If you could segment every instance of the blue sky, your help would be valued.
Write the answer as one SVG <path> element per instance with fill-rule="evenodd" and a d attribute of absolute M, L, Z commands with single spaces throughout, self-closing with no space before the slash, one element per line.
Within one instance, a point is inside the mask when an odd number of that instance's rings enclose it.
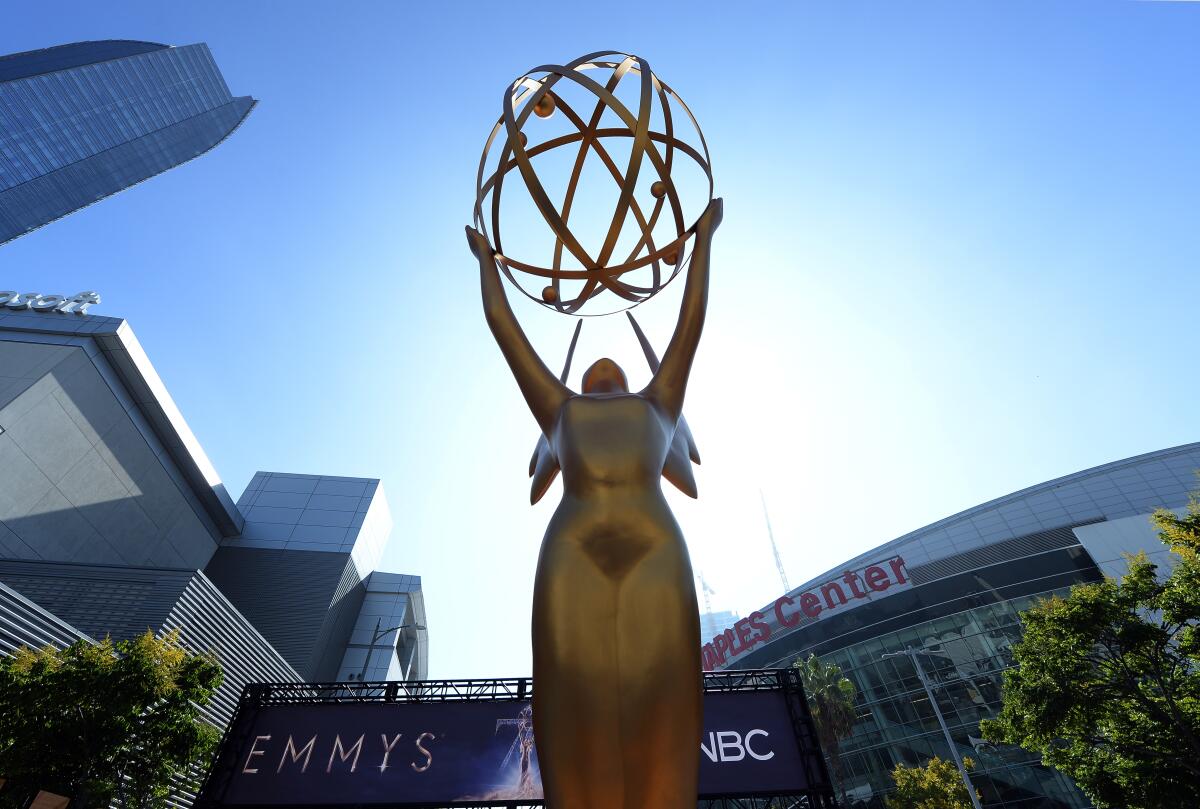
<path fill-rule="evenodd" d="M 694 559 L 715 590 L 713 608 L 750 612 L 779 592 L 757 493 L 764 491 L 789 577 L 795 585 L 874 545 L 988 499 L 1082 468 L 1199 439 L 1196 304 L 1200 296 L 1200 107 L 1196 102 L 1200 2 L 852 2 L 815 3 L 562 4 L 540 14 L 506 4 L 316 3 L 67 3 L 17 4 L 0 29 L 0 54 L 86 39 L 133 38 L 180 44 L 207 41 L 233 92 L 261 100 L 243 127 L 209 155 L 0 248 L 0 287 L 55 293 L 99 289 L 104 314 L 127 317 L 199 439 L 235 495 L 257 469 L 383 477 L 397 525 L 383 567 L 425 577 L 433 676 L 504 676 L 529 672 L 528 615 L 536 551 L 559 489 L 530 509 L 525 469 L 537 432 L 481 318 L 476 269 L 461 236 L 472 207 L 477 159 L 507 84 L 530 67 L 608 48 L 642 54 L 689 104 L 703 126 L 727 215 L 716 241 L 710 315 L 685 408 L 703 456 L 699 501 L 671 496 Z M 619 359 L 637 386 L 646 374 L 625 322 L 615 318 L 585 326 L 577 369 L 604 353 Z M 562 315 L 519 306 L 534 343 L 557 365 L 573 324 Z M 679 284 L 638 311 L 660 348 L 669 335 Z"/>

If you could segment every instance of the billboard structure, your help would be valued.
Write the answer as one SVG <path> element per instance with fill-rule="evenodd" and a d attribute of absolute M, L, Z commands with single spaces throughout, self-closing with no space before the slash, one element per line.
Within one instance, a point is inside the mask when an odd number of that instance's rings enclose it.
<path fill-rule="evenodd" d="M 259 684 L 247 686 L 196 805 L 202 809 L 233 809 L 371 807 L 382 809 L 460 807 L 541 807 L 543 798 L 532 727 L 532 680 L 517 679 L 368 683 L 300 684 Z M 773 806 L 834 807 L 833 793 L 798 673 L 791 669 L 705 673 L 704 732 L 697 754 L 700 759 L 700 805 L 712 809 L 766 809 Z"/>

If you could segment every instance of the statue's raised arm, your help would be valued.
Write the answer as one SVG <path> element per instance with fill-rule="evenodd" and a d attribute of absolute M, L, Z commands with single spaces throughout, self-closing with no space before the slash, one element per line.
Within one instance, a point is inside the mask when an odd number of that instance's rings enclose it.
<path fill-rule="evenodd" d="M 696 240 L 692 262 L 687 278 L 676 329 L 664 353 L 660 366 L 650 383 L 643 391 L 643 395 L 655 402 L 676 419 L 680 416 L 692 364 L 703 328 L 708 298 L 711 243 L 712 236 L 722 220 L 723 200 L 719 198 L 712 201 L 696 225 Z"/>
<path fill-rule="evenodd" d="M 509 366 L 530 409 L 543 433 L 549 435 L 562 405 L 573 393 L 546 367 L 530 343 L 516 319 L 503 288 L 493 251 L 486 238 L 470 226 L 466 230 L 469 245 L 480 264 L 481 290 L 486 320 Z"/>

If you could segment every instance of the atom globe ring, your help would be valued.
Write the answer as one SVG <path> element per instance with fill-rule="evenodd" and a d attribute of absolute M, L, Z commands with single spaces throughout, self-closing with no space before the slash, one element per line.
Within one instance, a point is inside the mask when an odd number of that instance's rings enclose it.
<path fill-rule="evenodd" d="M 486 141 L 478 169 L 474 224 L 492 247 L 500 269 L 521 292 L 542 305 L 567 314 L 584 315 L 583 306 L 607 290 L 621 299 L 625 310 L 650 299 L 690 264 L 689 245 L 697 220 L 713 197 L 713 181 L 708 150 L 697 121 L 681 98 L 652 72 L 646 59 L 620 52 L 604 51 L 587 55 L 566 64 L 538 66 L 514 82 L 504 93 L 503 112 Z M 519 179 L 554 237 L 553 258 L 546 267 L 505 254 L 501 234 L 502 191 Z M 587 157 L 595 156 L 619 191 L 600 249 L 589 253 L 569 224 Z M 561 204 L 556 206 L 533 165 L 532 159 L 575 144 L 577 152 Z M 707 181 L 707 200 L 695 209 L 690 222 L 671 170 L 682 157 L 698 167 Z M 544 120 L 558 113 L 575 129 L 531 145 L 526 127 L 532 116 Z M 569 103 L 564 89 L 588 91 L 596 100 L 587 118 Z M 615 95 L 622 81 L 637 82 L 638 100 L 633 109 Z M 675 106 L 698 140 L 696 147 L 679 136 Z M 630 144 L 628 160 L 622 167 L 606 143 Z M 635 193 L 641 176 L 653 179 L 649 187 L 650 199 L 640 201 Z M 618 252 L 618 242 L 627 230 L 632 230 L 633 248 Z M 536 294 L 526 289 L 518 278 L 547 284 Z M 620 124 L 600 126 L 608 111 Z M 499 149 L 494 168 L 488 173 L 492 150 Z M 564 259 L 573 259 L 578 268 L 564 267 Z M 573 292 L 566 292 L 563 281 L 572 282 Z M 608 72 L 602 83 L 591 76 Z M 651 120 L 657 117 L 662 126 L 653 129 Z"/>

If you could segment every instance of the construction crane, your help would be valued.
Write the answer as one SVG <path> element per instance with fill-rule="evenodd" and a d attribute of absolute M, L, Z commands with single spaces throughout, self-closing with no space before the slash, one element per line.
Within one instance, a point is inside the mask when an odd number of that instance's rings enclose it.
<path fill-rule="evenodd" d="M 783 587 L 784 594 L 791 590 L 780 554 L 774 538 L 764 494 L 760 488 L 760 495 L 769 538 L 775 562 Z"/>

